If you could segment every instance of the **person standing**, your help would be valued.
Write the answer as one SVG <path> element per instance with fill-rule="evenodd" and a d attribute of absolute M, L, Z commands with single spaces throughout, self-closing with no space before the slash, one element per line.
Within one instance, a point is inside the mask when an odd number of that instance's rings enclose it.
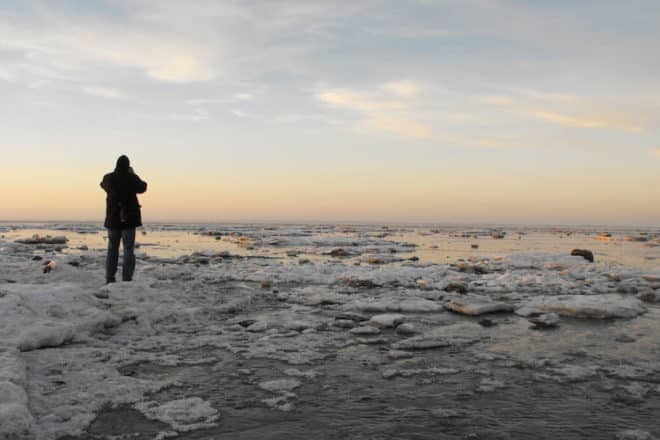
<path fill-rule="evenodd" d="M 118 264 L 120 240 L 123 244 L 123 258 L 122 281 L 132 281 L 135 268 L 135 256 L 134 252 L 136 228 L 142 226 L 141 207 L 136 196 L 147 191 L 147 184 L 132 170 L 128 156 L 122 155 L 117 160 L 115 170 L 105 175 L 100 185 L 107 195 L 106 200 L 106 213 L 104 225 L 108 232 L 108 248 L 105 271 L 106 283 L 112 283 L 116 281 L 115 277 Z"/>

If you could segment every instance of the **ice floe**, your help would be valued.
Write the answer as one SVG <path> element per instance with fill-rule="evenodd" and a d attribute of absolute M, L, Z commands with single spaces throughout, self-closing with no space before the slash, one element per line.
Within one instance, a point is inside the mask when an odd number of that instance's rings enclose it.
<path fill-rule="evenodd" d="M 646 308 L 638 298 L 623 296 L 616 294 L 605 294 L 601 295 L 570 295 L 549 297 L 545 296 L 534 298 L 529 301 L 515 312 L 523 317 L 538 312 L 553 312 L 563 316 L 579 318 L 594 318 L 598 319 L 617 318 L 633 318 L 641 314 L 646 312 Z"/>
<path fill-rule="evenodd" d="M 380 314 L 372 316 L 367 324 L 377 328 L 383 329 L 388 328 L 393 328 L 404 322 L 406 318 L 405 315 L 399 314 Z"/>
<path fill-rule="evenodd" d="M 420 350 L 454 346 L 463 346 L 475 343 L 487 337 L 482 327 L 477 324 L 469 323 L 459 323 L 450 325 L 442 326 L 433 329 L 418 336 L 414 336 L 395 343 L 391 346 L 396 350 Z"/>

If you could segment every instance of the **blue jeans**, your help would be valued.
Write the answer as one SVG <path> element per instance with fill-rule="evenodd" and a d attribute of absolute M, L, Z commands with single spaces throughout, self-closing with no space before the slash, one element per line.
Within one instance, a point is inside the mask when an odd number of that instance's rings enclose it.
<path fill-rule="evenodd" d="M 106 262 L 106 281 L 110 282 L 115 281 L 115 275 L 117 271 L 119 255 L 120 240 L 123 243 L 123 254 L 122 281 L 131 281 L 132 279 L 135 267 L 135 256 L 134 251 L 136 228 L 130 228 L 128 229 L 108 229 L 108 250 Z"/>

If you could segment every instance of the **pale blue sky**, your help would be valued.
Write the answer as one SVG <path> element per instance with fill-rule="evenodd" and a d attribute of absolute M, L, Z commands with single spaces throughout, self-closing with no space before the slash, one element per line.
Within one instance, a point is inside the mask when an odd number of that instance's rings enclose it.
<path fill-rule="evenodd" d="M 660 30 L 660 3 L 653 1 L 516 1 L 494 0 L 344 1 L 169 1 L 165 0 L 65 1 L 0 1 L 0 143 L 4 171 L 0 181 L 0 218 L 99 218 L 102 199 L 96 187 L 99 175 L 109 170 L 118 154 L 127 153 L 152 188 L 143 201 L 148 218 L 163 220 L 254 220 L 501 221 L 660 224 Z"/>

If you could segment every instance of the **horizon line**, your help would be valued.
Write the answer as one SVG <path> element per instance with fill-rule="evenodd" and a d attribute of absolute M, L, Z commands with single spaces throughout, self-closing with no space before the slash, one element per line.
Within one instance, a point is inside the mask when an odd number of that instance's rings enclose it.
<path fill-rule="evenodd" d="M 632 227 L 643 228 L 660 228 L 660 225 L 642 224 L 616 224 L 559 222 L 555 223 L 525 222 L 477 221 L 457 221 L 453 222 L 443 221 L 386 221 L 382 222 L 365 220 L 327 220 L 309 219 L 305 220 L 267 219 L 258 220 L 254 219 L 231 219 L 218 221 L 206 220 L 159 220 L 144 222 L 143 226 L 168 224 L 183 225 L 195 224 L 200 225 L 218 225 L 222 224 L 229 225 L 243 224 L 248 225 L 266 225 L 270 224 L 285 225 L 307 225 L 311 224 L 326 225 L 384 225 L 427 226 L 482 226 L 486 227 L 507 226 L 523 226 L 546 227 L 568 226 L 577 227 L 601 227 L 628 228 Z M 40 223 L 49 224 L 63 223 L 68 224 L 98 224 L 103 226 L 103 220 L 82 220 L 60 219 L 39 220 L 35 219 L 9 220 L 0 219 L 0 224 L 36 224 Z"/>

